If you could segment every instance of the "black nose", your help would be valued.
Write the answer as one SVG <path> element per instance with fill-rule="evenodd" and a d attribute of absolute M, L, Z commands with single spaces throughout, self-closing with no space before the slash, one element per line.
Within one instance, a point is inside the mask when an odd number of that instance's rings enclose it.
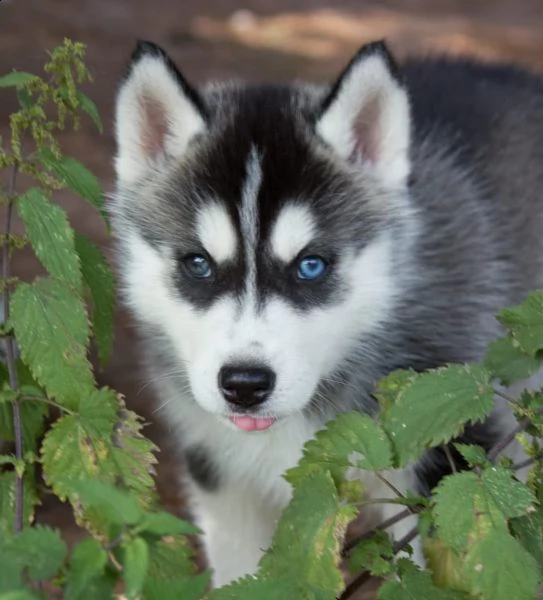
<path fill-rule="evenodd" d="M 219 374 L 219 386 L 223 395 L 228 402 L 246 408 L 255 406 L 265 401 L 273 389 L 275 382 L 275 375 L 273 371 L 265 367 L 251 367 L 243 366 L 239 367 L 229 366 L 221 367 Z"/>

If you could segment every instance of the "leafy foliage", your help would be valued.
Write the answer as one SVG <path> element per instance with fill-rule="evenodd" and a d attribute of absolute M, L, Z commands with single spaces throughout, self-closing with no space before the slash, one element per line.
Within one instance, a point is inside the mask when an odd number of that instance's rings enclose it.
<path fill-rule="evenodd" d="M 520 305 L 504 310 L 498 317 L 506 334 L 491 344 L 481 364 L 447 365 L 422 374 L 407 370 L 392 372 L 374 390 L 381 409 L 375 417 L 356 413 L 339 415 L 305 445 L 301 461 L 284 475 L 292 489 L 292 499 L 279 520 L 270 549 L 261 558 L 257 573 L 210 592 L 210 572 L 197 570 L 189 537 L 199 532 L 193 525 L 159 509 L 153 476 L 155 446 L 142 434 L 142 419 L 125 407 L 122 396 L 107 388 L 97 388 L 88 354 L 93 341 L 103 365 L 113 349 L 114 278 L 99 247 L 72 229 L 64 210 L 53 201 L 56 190 L 67 188 L 95 208 L 108 228 L 100 182 L 79 160 L 61 153 L 56 134 L 70 123 L 77 129 L 81 112 L 103 129 L 96 105 L 78 87 L 91 77 L 84 63 L 84 46 L 67 41 L 52 52 L 43 77 L 17 71 L 0 77 L 0 89 L 16 94 L 21 109 L 10 117 L 11 139 L 6 147 L 0 145 L 0 171 L 6 171 L 7 189 L 0 184 L 0 204 L 6 208 L 1 293 L 8 319 L 0 328 L 6 350 L 0 373 L 0 600 L 42 599 L 50 592 L 67 600 L 107 600 L 122 591 L 128 600 L 275 600 L 279 598 L 307 600 L 347 600 L 371 574 L 386 578 L 377 595 L 380 600 L 531 600 L 543 579 L 543 391 L 524 392 L 519 398 L 509 398 L 494 382 L 510 385 L 538 371 L 543 359 L 543 292 L 534 292 Z M 455 447 L 469 467 L 442 480 L 428 499 L 394 487 L 395 470 L 420 459 L 430 447 Z M 480 447 L 456 442 L 466 426 L 489 416 L 497 393 L 510 404 L 519 425 L 488 454 Z M 70 503 L 77 521 L 91 533 L 69 552 L 58 531 L 36 524 L 34 512 L 43 489 Z M 392 505 L 391 518 L 343 546 L 347 527 L 360 507 L 384 505 Z M 423 539 L 428 568 L 421 570 L 405 554 L 417 531 L 408 532 L 401 540 L 391 538 L 389 527 L 416 513 L 419 517 L 418 531 Z M 11 274 L 11 258 L 23 247 L 30 246 L 47 273 L 31 282 L 21 282 Z M 513 442 L 522 443 L 527 459 L 516 465 L 497 456 Z M 35 180 L 33 186 L 21 192 L 15 186 L 19 172 Z M 23 221 L 24 236 L 11 231 L 11 215 L 15 211 Z M 344 558 L 355 580 L 346 587 L 340 566 Z M 44 484 L 36 479 L 36 462 L 42 468 Z M 529 472 L 526 481 L 517 479 L 521 467 Z M 47 416 L 56 419 L 43 435 Z"/>

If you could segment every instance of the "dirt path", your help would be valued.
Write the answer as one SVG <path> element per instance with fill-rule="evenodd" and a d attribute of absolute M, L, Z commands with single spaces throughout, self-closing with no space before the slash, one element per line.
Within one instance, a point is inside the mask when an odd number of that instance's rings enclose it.
<path fill-rule="evenodd" d="M 385 36 L 398 56 L 435 51 L 472 54 L 487 59 L 514 60 L 543 71 L 543 3 L 539 0 L 387 0 L 380 2 L 297 0 L 255 0 L 241 10 L 235 0 L 157 0 L 153 2 L 122 0 L 0 0 L 0 74 L 15 68 L 38 72 L 45 58 L 45 50 L 53 48 L 66 36 L 88 44 L 88 59 L 96 81 L 88 93 L 97 101 L 107 131 L 102 137 L 87 123 L 78 135 L 65 135 L 62 141 L 65 151 L 83 160 L 101 179 L 107 191 L 112 187 L 111 159 L 114 149 L 111 127 L 112 105 L 116 85 L 136 38 L 150 39 L 164 45 L 191 80 L 198 82 L 210 77 L 240 76 L 253 80 L 285 80 L 295 76 L 324 80 L 333 75 L 362 43 Z M 145 387 L 138 364 L 136 339 L 128 316 L 119 310 L 115 355 L 107 369 L 99 374 L 100 380 L 125 393 L 129 404 L 152 423 L 147 432 L 162 446 L 158 481 L 164 505 L 182 514 L 184 503 L 178 484 L 179 461 L 172 453 L 167 428 L 159 422 L 161 413 L 153 413 L 153 401 L 149 387 Z M 93 238 L 109 252 L 109 241 L 91 210 L 66 194 L 60 198 L 76 228 Z M 69 540 L 76 539 L 79 534 L 63 506 L 47 503 L 42 507 L 40 518 L 62 528 Z M 0 137 L 7 134 L 7 114 L 16 107 L 9 93 L 0 93 Z M 40 268 L 27 254 L 21 254 L 15 267 L 21 276 L 33 277 Z"/>

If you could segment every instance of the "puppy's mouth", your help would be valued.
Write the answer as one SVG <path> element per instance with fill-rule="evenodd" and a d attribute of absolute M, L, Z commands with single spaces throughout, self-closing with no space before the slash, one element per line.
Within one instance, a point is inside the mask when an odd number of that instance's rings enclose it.
<path fill-rule="evenodd" d="M 243 431 L 249 432 L 258 431 L 263 431 L 269 429 L 277 421 L 277 417 L 258 417 L 246 415 L 229 415 L 229 420 L 235 427 Z"/>

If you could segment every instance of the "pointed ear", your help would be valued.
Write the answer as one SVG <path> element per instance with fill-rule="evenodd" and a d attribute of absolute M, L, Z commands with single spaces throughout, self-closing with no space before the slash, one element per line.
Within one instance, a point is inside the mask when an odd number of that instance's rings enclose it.
<path fill-rule="evenodd" d="M 133 53 L 128 71 L 119 89 L 116 106 L 116 135 L 118 150 L 115 164 L 118 180 L 127 183 L 135 182 L 143 176 L 149 168 L 159 166 L 164 159 L 170 157 L 179 159 L 183 156 L 191 139 L 197 134 L 205 130 L 206 124 L 206 114 L 204 102 L 195 90 L 189 85 L 163 50 L 156 45 L 148 42 L 139 42 Z"/>
<path fill-rule="evenodd" d="M 320 137 L 344 159 L 351 161 L 360 160 L 393 185 L 404 185 L 409 174 L 410 114 L 408 96 L 397 73 L 397 69 L 391 55 L 383 41 L 365 45 L 354 57 L 339 78 L 324 101 L 321 114 L 317 121 L 316 130 Z"/>

